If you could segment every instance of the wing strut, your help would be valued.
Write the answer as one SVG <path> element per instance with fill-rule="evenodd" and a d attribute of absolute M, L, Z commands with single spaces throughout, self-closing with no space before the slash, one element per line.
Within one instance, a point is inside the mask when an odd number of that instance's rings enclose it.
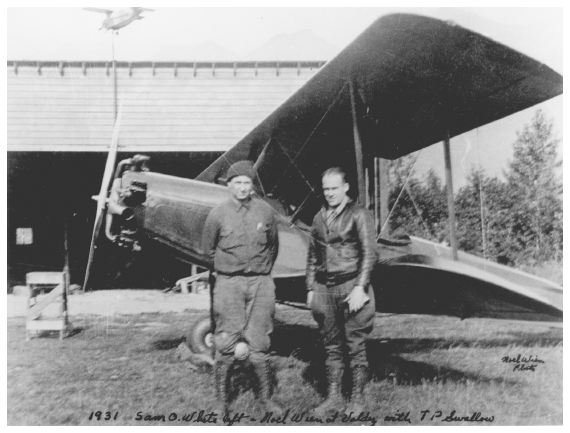
<path fill-rule="evenodd" d="M 355 151 L 357 171 L 358 181 L 358 191 L 359 193 L 358 200 L 361 206 L 367 206 L 366 195 L 367 197 L 367 192 L 365 184 L 365 174 L 363 166 L 363 158 L 362 143 L 358 125 L 357 106 L 355 85 L 352 77 L 349 82 L 352 118 L 353 122 L 353 128 Z"/>
<path fill-rule="evenodd" d="M 385 227 L 384 224 L 388 217 L 389 213 L 389 169 L 388 160 L 377 157 L 375 159 L 376 182 L 375 195 L 375 206 L 377 213 L 377 235 L 381 235 L 381 229 L 384 227 L 383 235 L 388 236 L 390 232 L 390 227 L 388 222 Z"/>
<path fill-rule="evenodd" d="M 450 142 L 449 131 L 447 131 L 443 142 L 444 150 L 445 167 L 448 210 L 449 231 L 450 235 L 450 241 L 452 252 L 452 257 L 453 261 L 458 261 L 457 245 L 456 226 L 454 204 L 454 200 L 452 180 L 452 173 L 450 151 Z"/>
<path fill-rule="evenodd" d="M 270 137 L 256 161 L 254 165 L 254 170 L 257 175 L 257 180 L 259 181 L 259 185 L 261 189 L 264 196 L 266 196 L 266 194 L 264 186 L 260 176 L 259 175 L 259 168 L 262 163 L 263 163 L 267 153 L 267 148 L 268 150 L 270 143 L 271 145 L 272 138 Z"/>

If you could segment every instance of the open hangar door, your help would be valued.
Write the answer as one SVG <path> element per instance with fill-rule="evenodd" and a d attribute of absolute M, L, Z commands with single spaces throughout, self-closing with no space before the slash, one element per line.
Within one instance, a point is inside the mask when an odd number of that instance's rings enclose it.
<path fill-rule="evenodd" d="M 8 152 L 7 161 L 8 194 L 7 199 L 7 263 L 8 291 L 11 292 L 13 286 L 25 284 L 26 272 L 60 272 L 64 265 L 64 237 L 67 226 L 70 275 L 72 284 L 82 284 L 87 260 L 95 216 L 96 203 L 91 197 L 98 194 L 105 165 L 107 154 L 99 152 Z M 102 288 L 128 287 L 133 288 L 165 288 L 173 279 L 190 275 L 190 269 L 186 266 L 155 254 L 151 251 L 144 251 L 127 270 L 118 276 L 112 268 L 102 281 Z M 220 156 L 220 152 L 148 152 L 151 170 L 179 177 L 194 178 Z M 135 156 L 135 152 L 118 154 L 118 160 Z"/>

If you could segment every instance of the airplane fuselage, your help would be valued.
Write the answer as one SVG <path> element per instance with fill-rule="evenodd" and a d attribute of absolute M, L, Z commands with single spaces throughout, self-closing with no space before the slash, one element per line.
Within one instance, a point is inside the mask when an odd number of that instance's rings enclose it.
<path fill-rule="evenodd" d="M 108 18 L 103 21 L 102 28 L 109 30 L 117 30 L 122 28 L 126 26 L 135 20 L 138 20 L 144 18 L 140 14 L 142 11 L 130 9 L 124 10 L 117 10 L 112 14 L 108 16 Z"/>
<path fill-rule="evenodd" d="M 561 302 L 561 289 L 548 281 L 462 253 L 459 262 L 452 262 L 450 248 L 418 239 L 406 242 L 384 240 L 378 243 L 379 262 L 372 277 L 372 285 L 377 297 L 377 309 L 382 312 L 424 314 L 444 314 L 462 317 L 492 317 L 525 320 L 560 321 L 562 317 Z M 217 184 L 144 171 L 126 170 L 120 179 L 122 192 L 134 189 L 145 190 L 135 204 L 129 204 L 127 199 L 113 204 L 112 194 L 108 205 L 131 206 L 133 211 L 124 214 L 133 215 L 136 231 L 155 242 L 155 247 L 178 260 L 208 268 L 208 260 L 202 248 L 202 233 L 206 218 L 213 208 L 230 197 L 227 187 Z M 310 234 L 305 225 L 290 223 L 286 206 L 275 198 L 260 197 L 275 210 L 279 236 L 279 253 L 272 272 L 278 287 L 287 287 L 278 294 L 278 299 L 299 301 L 304 292 L 304 279 Z M 110 213 L 120 214 L 115 210 Z"/>
<path fill-rule="evenodd" d="M 134 181 L 144 183 L 147 189 L 146 202 L 141 206 L 134 207 L 138 227 L 158 241 L 187 256 L 196 264 L 205 265 L 207 260 L 202 249 L 202 233 L 206 218 L 213 207 L 230 198 L 227 187 L 215 184 L 149 172 L 136 172 L 128 171 L 122 177 L 122 188 L 126 187 Z M 272 273 L 276 278 L 302 276 L 305 272 L 308 235 L 288 224 L 285 209 L 279 202 L 268 199 L 262 199 L 275 210 L 278 225 L 280 245 L 279 254 Z"/>

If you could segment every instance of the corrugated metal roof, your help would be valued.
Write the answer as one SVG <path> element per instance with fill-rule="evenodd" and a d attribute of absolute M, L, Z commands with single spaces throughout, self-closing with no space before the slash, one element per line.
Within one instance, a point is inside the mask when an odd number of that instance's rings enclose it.
<path fill-rule="evenodd" d="M 117 96 L 124 103 L 119 145 L 122 151 L 225 151 L 235 144 L 305 83 L 324 62 L 309 62 L 117 62 Z M 115 112 L 113 71 L 111 62 L 64 62 L 8 61 L 7 85 L 7 142 L 9 151 L 107 151 L 111 139 Z"/>

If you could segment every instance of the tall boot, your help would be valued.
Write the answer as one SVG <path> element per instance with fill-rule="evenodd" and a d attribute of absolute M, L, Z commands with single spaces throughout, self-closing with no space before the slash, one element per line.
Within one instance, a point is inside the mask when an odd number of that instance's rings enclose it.
<path fill-rule="evenodd" d="M 229 411 L 229 401 L 227 389 L 228 385 L 228 372 L 231 364 L 230 360 L 223 356 L 216 359 L 214 367 L 214 387 L 216 394 L 216 405 L 214 411 L 222 416 Z"/>
<path fill-rule="evenodd" d="M 352 390 L 350 402 L 345 412 L 347 415 L 351 413 L 351 411 L 356 418 L 361 412 L 364 412 L 365 407 L 364 390 L 364 386 L 366 382 L 367 377 L 367 373 L 365 365 L 355 365 L 352 369 Z"/>
<path fill-rule="evenodd" d="M 273 412 L 273 416 L 279 416 L 283 415 L 283 410 L 272 398 L 269 363 L 267 359 L 263 357 L 252 357 L 251 361 L 258 379 L 258 388 L 256 394 L 256 396 L 266 412 Z"/>
<path fill-rule="evenodd" d="M 342 364 L 335 364 L 326 365 L 327 370 L 328 388 L 328 396 L 319 406 L 313 409 L 313 413 L 317 416 L 322 418 L 330 414 L 332 415 L 336 412 L 342 413 L 346 407 L 344 399 L 341 394 L 341 390 L 343 371 Z"/>

